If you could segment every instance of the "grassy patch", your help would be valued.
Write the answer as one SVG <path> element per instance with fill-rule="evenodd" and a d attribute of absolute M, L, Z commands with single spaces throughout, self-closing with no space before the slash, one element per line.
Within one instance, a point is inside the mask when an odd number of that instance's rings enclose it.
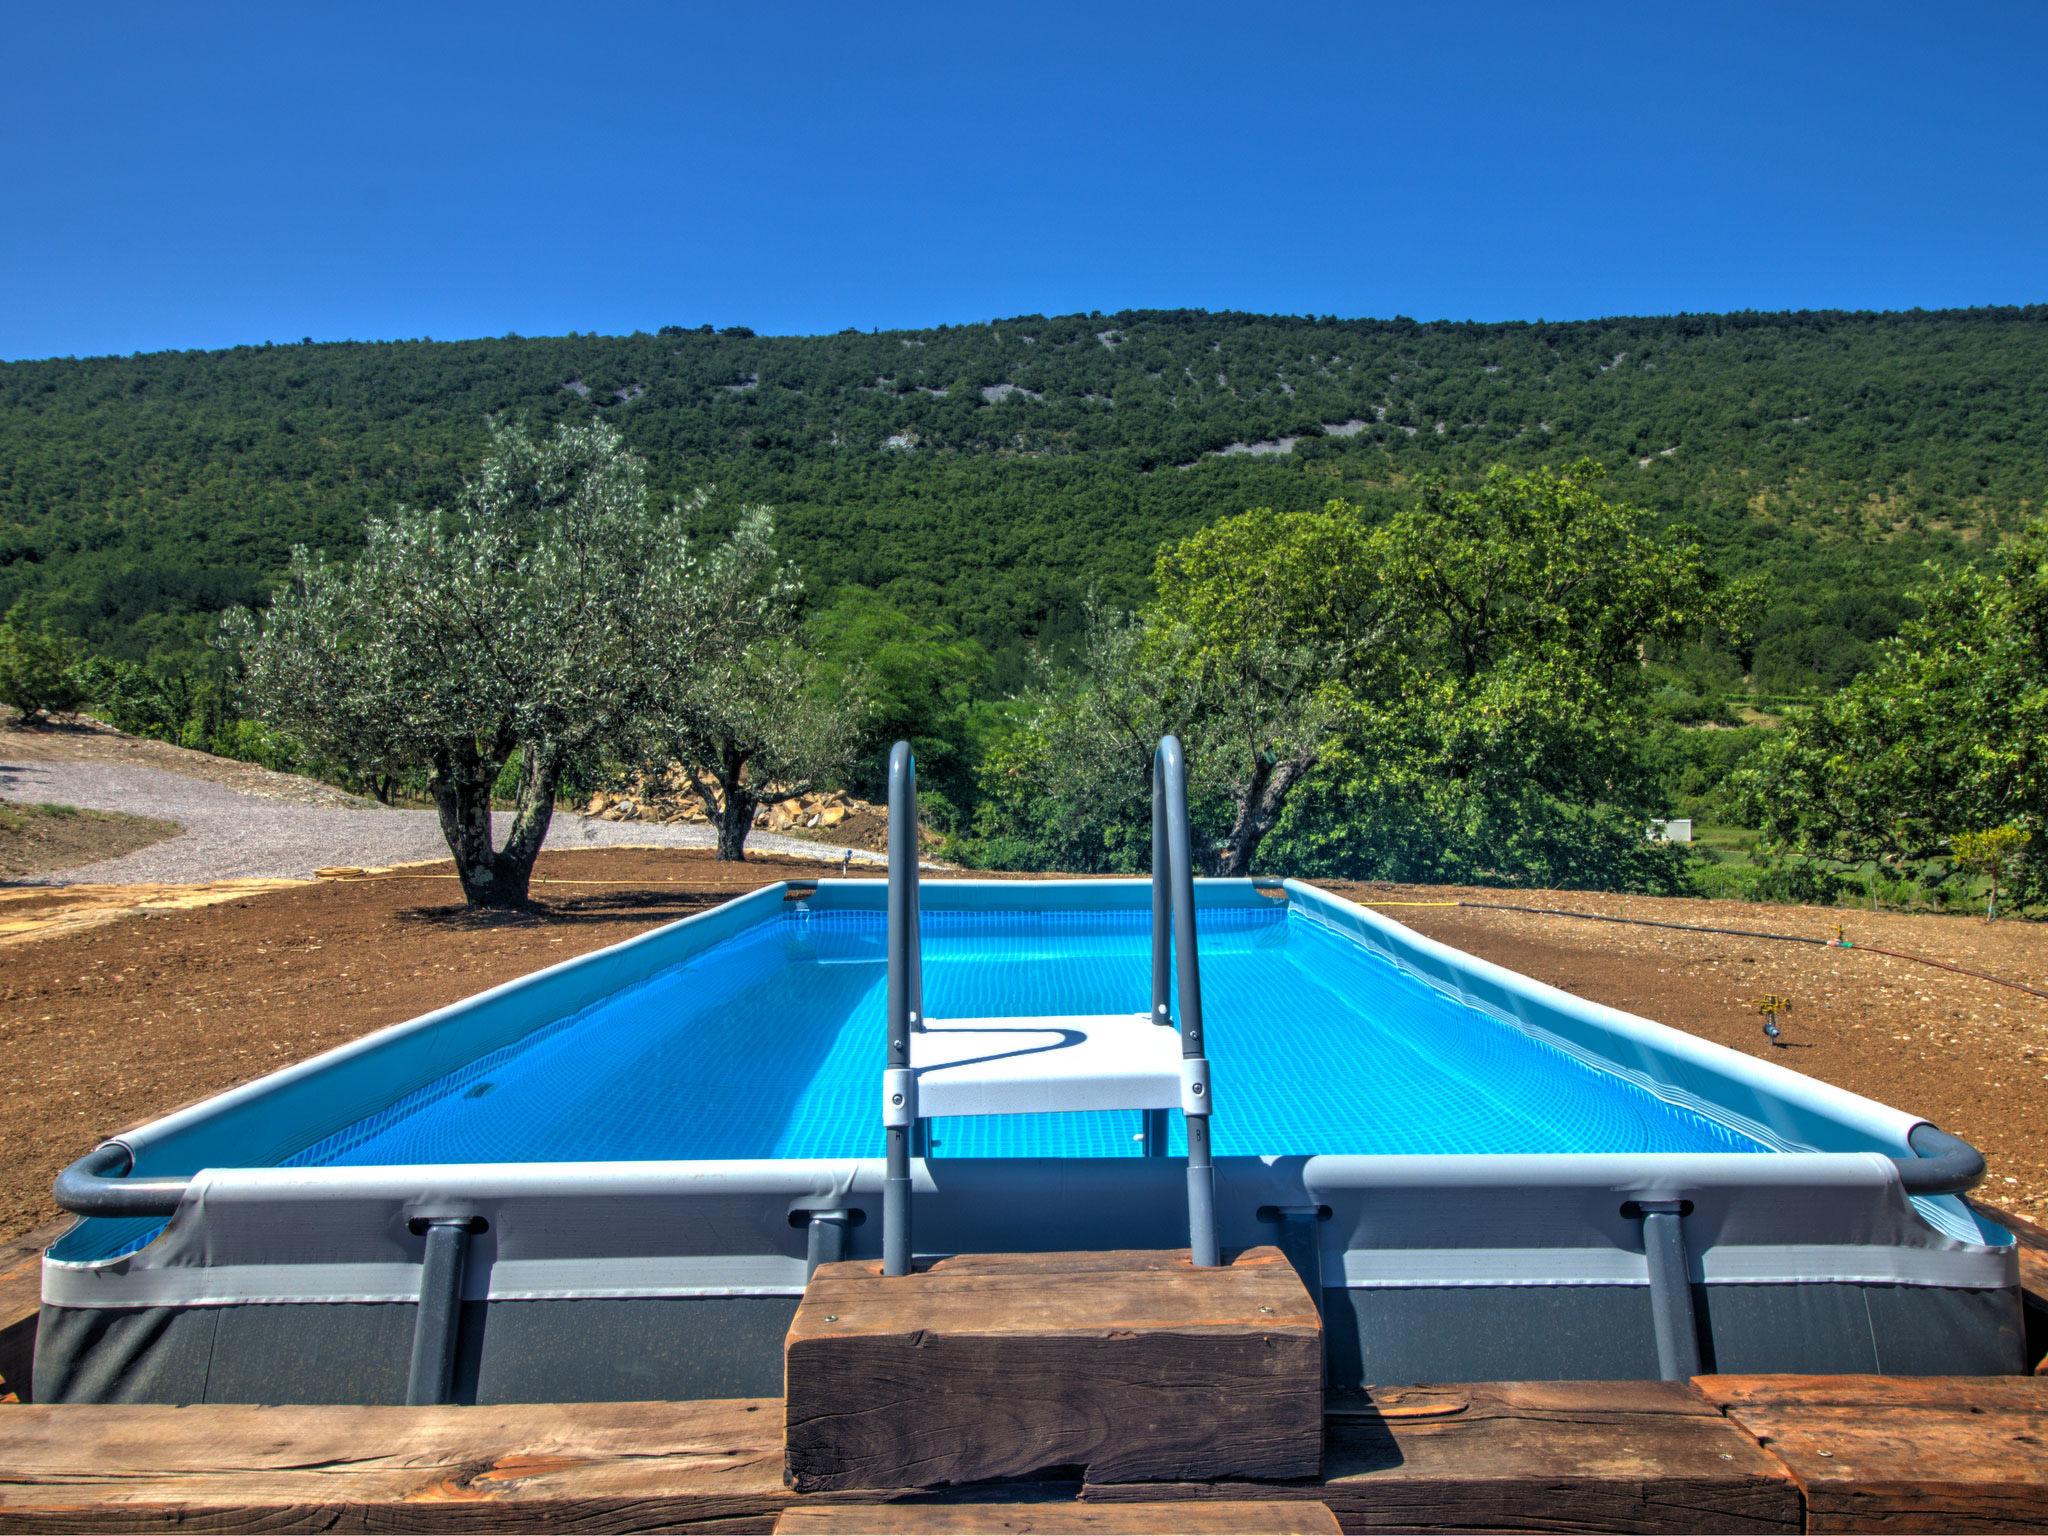
<path fill-rule="evenodd" d="M 181 828 L 174 822 L 125 814 L 84 810 L 70 805 L 0 802 L 0 878 L 18 878 L 68 869 L 133 852 L 177 834 Z"/>

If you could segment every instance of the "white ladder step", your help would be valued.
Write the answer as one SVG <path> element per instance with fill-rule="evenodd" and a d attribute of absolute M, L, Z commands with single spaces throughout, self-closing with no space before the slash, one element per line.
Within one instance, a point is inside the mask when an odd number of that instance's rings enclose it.
<path fill-rule="evenodd" d="M 916 1082 L 919 1118 L 1105 1110 L 1171 1109 L 1182 1105 L 1182 1048 L 1178 1029 L 1137 1014 L 932 1020 L 911 1036 L 910 1059 Z"/>

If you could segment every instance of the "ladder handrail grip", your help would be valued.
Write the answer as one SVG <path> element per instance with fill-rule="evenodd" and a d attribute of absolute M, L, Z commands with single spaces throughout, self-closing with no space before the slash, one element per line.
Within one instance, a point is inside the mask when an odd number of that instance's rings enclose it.
<path fill-rule="evenodd" d="M 1197 943 L 1190 824 L 1187 803 L 1184 751 L 1177 737 L 1162 736 L 1154 757 L 1154 994 L 1161 986 L 1160 882 L 1159 847 L 1162 833 L 1168 855 L 1164 862 L 1175 978 L 1180 990 L 1179 1028 L 1184 1062 L 1200 1063 L 1190 1076 L 1196 1093 L 1205 1093 L 1208 1075 Z M 1186 1169 L 1191 1260 L 1196 1267 L 1214 1267 L 1221 1262 L 1215 1213 L 1210 1117 L 1212 1098 L 1202 1100 L 1200 1112 L 1189 1112 L 1189 1101 L 1184 1097 L 1184 1116 L 1188 1145 Z"/>
<path fill-rule="evenodd" d="M 914 755 L 908 741 L 898 741 L 891 750 L 888 774 L 889 817 L 888 832 L 886 1068 L 890 1076 L 909 1071 L 912 1022 L 922 1023 L 921 956 L 918 890 L 918 852 Z M 911 1124 L 885 1126 L 885 1174 L 883 1184 L 883 1226 L 884 1274 L 907 1275 L 911 1265 L 910 1155 Z"/>

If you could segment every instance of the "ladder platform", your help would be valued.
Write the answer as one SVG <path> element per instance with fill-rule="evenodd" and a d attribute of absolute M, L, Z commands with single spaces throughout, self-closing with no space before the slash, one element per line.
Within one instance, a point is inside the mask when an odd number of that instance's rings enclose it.
<path fill-rule="evenodd" d="M 910 1037 L 910 1067 L 916 1077 L 918 1117 L 1029 1114 L 1069 1111 L 1173 1109 L 1182 1104 L 1182 1041 L 1178 1029 L 1135 1013 L 1115 1015 L 1035 1016 L 930 1020 Z"/>

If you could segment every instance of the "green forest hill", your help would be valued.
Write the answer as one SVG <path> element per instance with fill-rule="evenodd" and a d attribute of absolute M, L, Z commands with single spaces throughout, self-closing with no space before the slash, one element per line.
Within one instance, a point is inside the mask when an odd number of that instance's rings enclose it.
<path fill-rule="evenodd" d="M 779 539 L 814 595 L 858 584 L 980 641 L 995 659 L 998 686 L 1021 680 L 1031 648 L 1074 636 L 1088 592 L 1131 606 L 1147 597 L 1158 546 L 1245 507 L 1312 508 L 1339 497 L 1373 512 L 1400 504 L 1420 476 L 1470 483 L 1487 467 L 1602 462 L 1609 494 L 1690 527 L 1724 575 L 1765 578 L 1750 670 L 1764 694 L 1838 687 L 1911 612 L 1906 593 L 1928 558 L 1973 562 L 2039 507 L 2048 476 L 2048 307 L 1940 312 L 1752 314 L 1514 325 L 1354 321 L 1175 311 L 1019 318 L 917 331 L 792 338 L 670 325 L 650 335 L 286 345 L 0 365 L 0 607 L 80 636 L 100 652 L 135 658 L 194 652 L 211 637 L 219 611 L 261 600 L 299 542 L 346 554 L 368 514 L 451 497 L 497 414 L 543 428 L 602 416 L 645 458 L 661 495 L 714 484 L 713 526 L 750 501 L 775 507 Z"/>

